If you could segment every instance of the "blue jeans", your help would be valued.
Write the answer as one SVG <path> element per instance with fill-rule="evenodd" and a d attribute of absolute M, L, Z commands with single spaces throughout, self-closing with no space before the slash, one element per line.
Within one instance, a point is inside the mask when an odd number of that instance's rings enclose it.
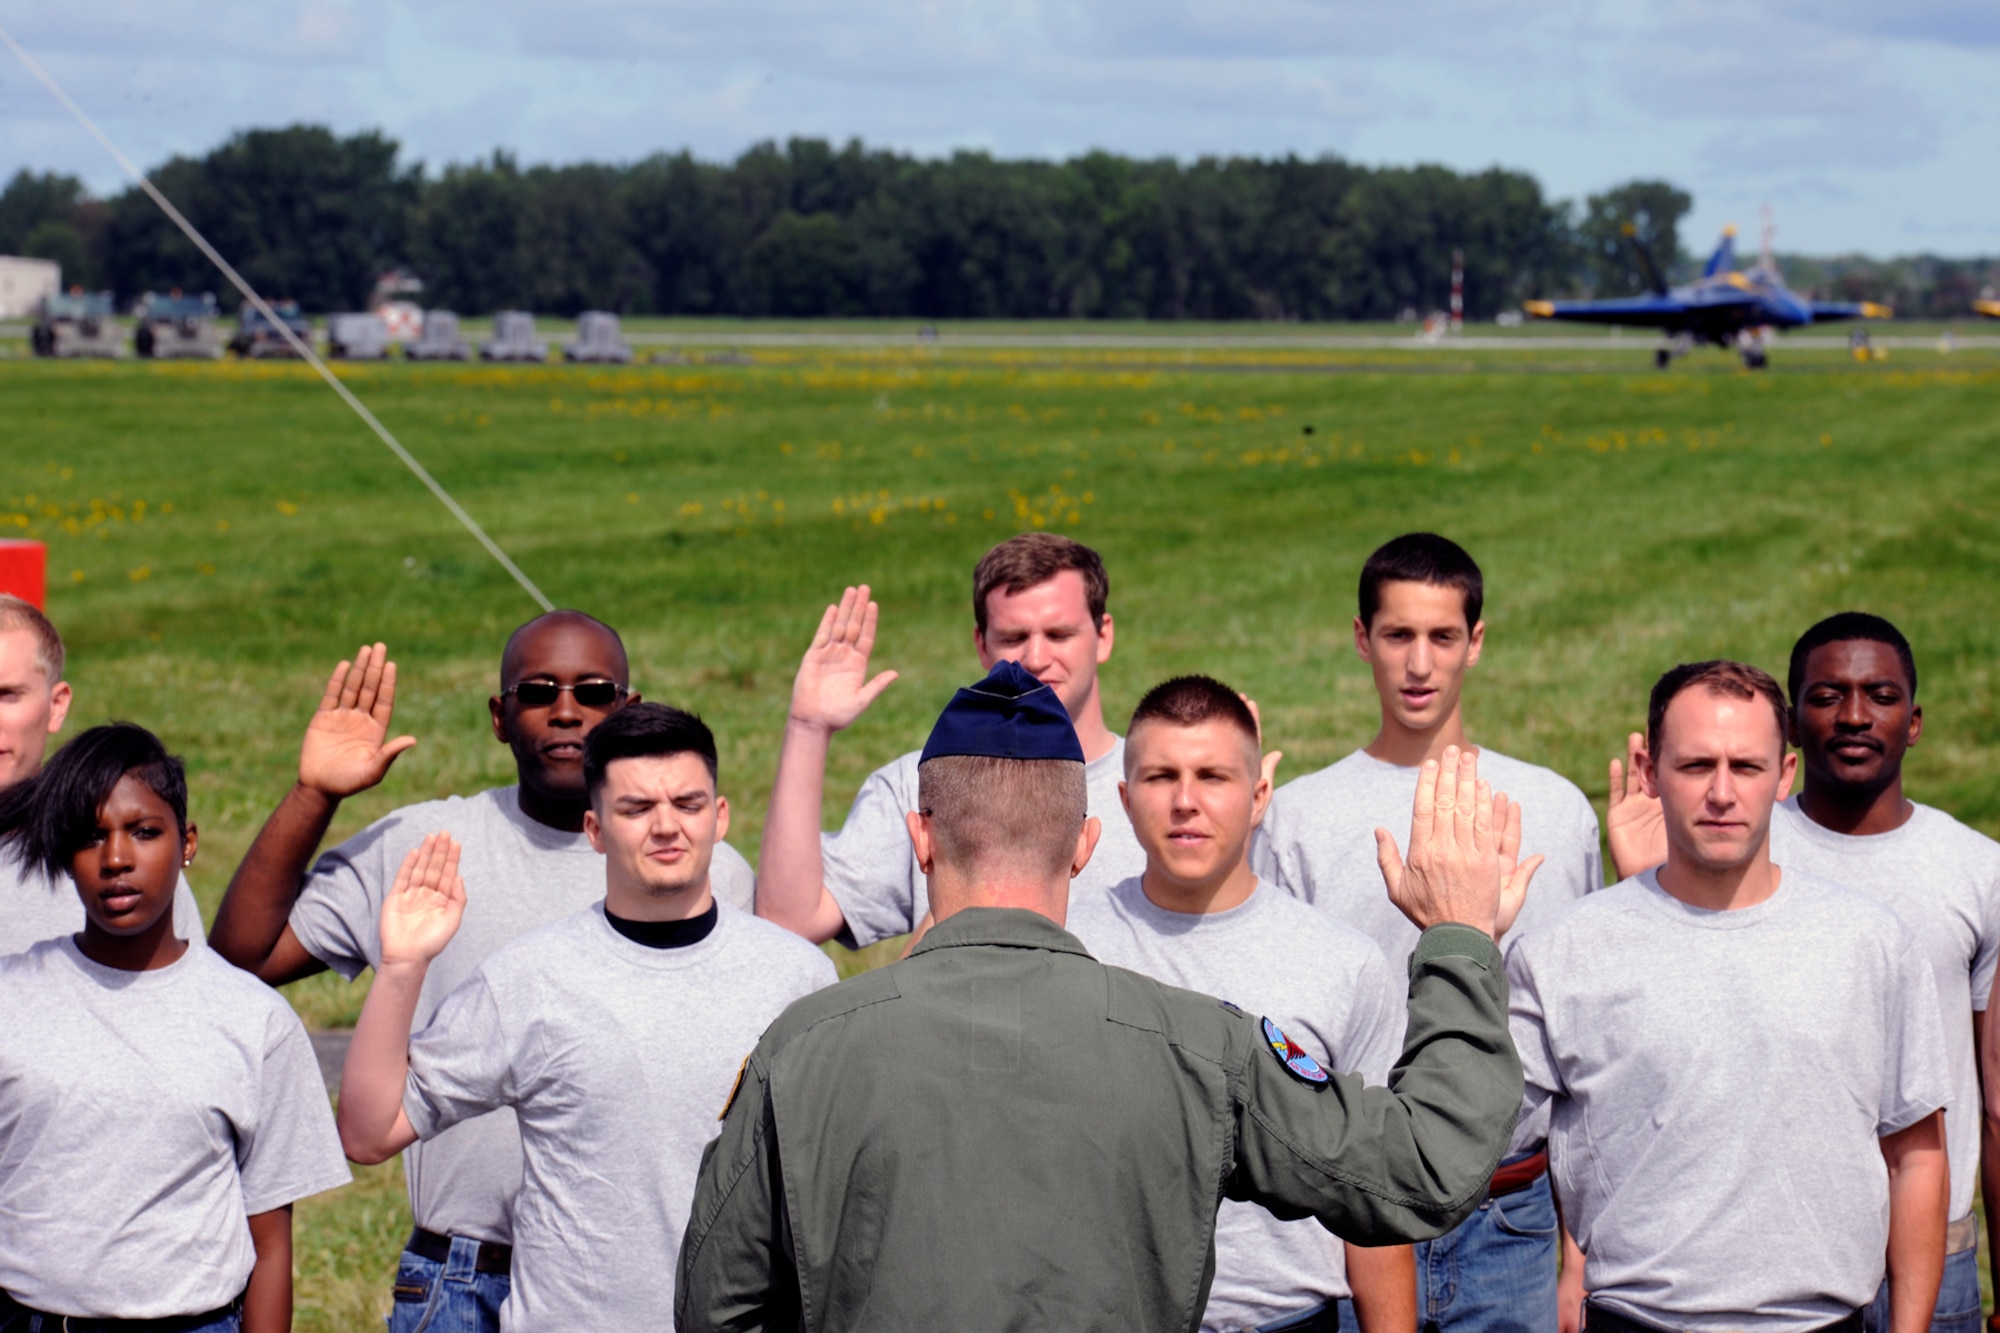
<path fill-rule="evenodd" d="M 1980 1333 L 1983 1321 L 1977 1259 L 1977 1245 L 1970 1249 L 1946 1257 L 1942 1280 L 1930 1327 L 1933 1333 Z M 1882 1333 L 1889 1328 L 1890 1285 L 1885 1278 L 1872 1304 L 1864 1312 L 1865 1333 Z"/>
<path fill-rule="evenodd" d="M 499 1333 L 500 1310 L 510 1292 L 511 1280 L 507 1274 L 475 1272 L 476 1242 L 463 1237 L 453 1237 L 448 1258 L 442 1264 L 405 1250 L 400 1257 L 391 1312 L 387 1320 L 388 1333 Z"/>
<path fill-rule="evenodd" d="M 1549 1333 L 1557 1327 L 1558 1221 L 1547 1174 L 1518 1192 L 1484 1201 L 1462 1224 L 1444 1236 L 1415 1246 L 1418 1290 L 1418 1326 L 1422 1333 Z"/>

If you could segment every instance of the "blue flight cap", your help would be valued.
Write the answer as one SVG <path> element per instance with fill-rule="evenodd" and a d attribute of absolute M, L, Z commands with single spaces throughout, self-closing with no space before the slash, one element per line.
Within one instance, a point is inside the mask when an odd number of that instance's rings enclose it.
<path fill-rule="evenodd" d="M 1013 661 L 1002 661 L 978 684 L 958 690 L 937 721 L 922 752 L 920 762 L 947 756 L 977 756 L 1022 760 L 1062 760 L 1083 764 L 1085 759 L 1070 716 L 1054 690 Z"/>

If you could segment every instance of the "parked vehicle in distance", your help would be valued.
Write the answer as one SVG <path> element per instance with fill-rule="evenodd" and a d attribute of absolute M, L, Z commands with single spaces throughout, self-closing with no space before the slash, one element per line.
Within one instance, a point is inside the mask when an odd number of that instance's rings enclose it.
<path fill-rule="evenodd" d="M 298 355 L 276 326 L 268 320 L 253 306 L 247 303 L 240 310 L 238 331 L 231 340 L 229 349 L 241 357 L 259 359 L 282 358 L 298 359 Z M 269 302 L 271 309 L 307 347 L 313 343 L 313 330 L 310 320 L 303 316 L 296 301 Z"/>
<path fill-rule="evenodd" d="M 215 296 L 207 292 L 198 297 L 185 295 L 177 288 L 164 295 L 150 292 L 143 295 L 132 311 L 135 319 L 134 346 L 138 356 L 159 359 L 219 359 L 224 349 L 217 324 L 219 313 Z"/>
<path fill-rule="evenodd" d="M 404 356 L 414 361 L 437 360 L 465 361 L 471 357 L 471 349 L 460 333 L 458 314 L 448 310 L 431 310 L 423 313 L 418 336 L 404 346 Z"/>
<path fill-rule="evenodd" d="M 493 335 L 480 349 L 481 360 L 499 362 L 544 362 L 548 356 L 548 345 L 536 337 L 533 316 L 528 311 L 501 311 L 494 316 Z"/>
<path fill-rule="evenodd" d="M 386 322 L 379 314 L 372 312 L 332 313 L 327 320 L 327 346 L 329 357 L 348 360 L 380 360 L 387 356 L 390 340 L 390 331 Z"/>
<path fill-rule="evenodd" d="M 74 286 L 69 293 L 44 296 L 40 303 L 40 313 L 31 333 L 31 344 L 35 355 L 42 357 L 73 358 L 116 358 L 122 350 L 122 335 L 114 320 L 113 298 L 110 292 L 86 294 Z"/>
<path fill-rule="evenodd" d="M 578 337 L 565 345 L 564 355 L 570 362 L 628 363 L 633 360 L 633 349 L 622 338 L 618 316 L 609 312 L 587 311 L 578 316 Z"/>

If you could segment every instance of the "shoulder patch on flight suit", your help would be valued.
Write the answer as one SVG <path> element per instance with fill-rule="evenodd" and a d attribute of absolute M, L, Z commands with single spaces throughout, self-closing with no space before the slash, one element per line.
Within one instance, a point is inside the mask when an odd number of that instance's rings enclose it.
<path fill-rule="evenodd" d="M 1290 1040 L 1269 1017 L 1261 1018 L 1262 1032 L 1269 1046 L 1288 1072 L 1300 1081 L 1316 1088 L 1324 1088 L 1330 1081 L 1329 1075 L 1307 1051 Z"/>
<path fill-rule="evenodd" d="M 722 1109 L 717 1118 L 719 1122 L 725 1120 L 741 1088 L 750 1058 L 747 1054 L 739 1067 L 738 1073 Z"/>

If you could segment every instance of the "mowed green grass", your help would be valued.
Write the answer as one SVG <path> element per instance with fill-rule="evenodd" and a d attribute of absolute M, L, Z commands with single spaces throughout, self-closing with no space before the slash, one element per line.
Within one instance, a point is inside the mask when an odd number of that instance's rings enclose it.
<path fill-rule="evenodd" d="M 1114 726 L 1147 686 L 1178 671 L 1209 671 L 1254 695 L 1290 775 L 1336 759 L 1372 734 L 1376 702 L 1350 646 L 1355 574 L 1369 549 L 1400 531 L 1435 528 L 1467 544 L 1488 573 L 1488 647 L 1467 694 L 1474 739 L 1567 773 L 1602 803 L 1605 759 L 1642 717 L 1647 686 L 1673 662 L 1728 654 L 1782 672 L 1791 640 L 1820 614 L 1859 606 L 1895 617 L 1918 645 L 1928 730 L 1909 767 L 1914 794 L 2000 834 L 1993 591 L 2000 583 L 2000 356 L 1899 353 L 1882 364 L 1780 349 L 1772 372 L 1751 376 L 1713 353 L 1656 375 L 1638 345 L 1598 352 L 1465 353 L 812 351 L 757 352 L 755 364 L 586 369 L 386 366 L 345 370 L 346 379 L 559 604 L 584 608 L 624 630 L 640 691 L 698 709 L 717 729 L 736 845 L 754 858 L 793 669 L 823 606 L 847 583 L 868 581 L 884 606 L 877 660 L 903 677 L 834 748 L 828 822 L 870 769 L 918 743 L 949 690 L 973 677 L 968 571 L 991 543 L 1033 525 L 1075 534 L 1107 557 L 1117 638 L 1104 689 Z M 211 914 L 237 858 L 294 773 L 296 740 L 332 664 L 364 640 L 386 639 L 403 671 L 397 725 L 421 738 L 384 785 L 344 809 L 336 837 L 401 804 L 512 780 L 484 717 L 502 640 L 536 608 L 309 372 L 292 366 L 52 364 L 0 361 L 0 532 L 49 542 L 50 610 L 69 638 L 76 727 L 119 716 L 152 725 L 188 760 L 203 848 L 191 878 Z M 393 1166 L 299 1210 L 301 1329 L 357 1328 L 381 1311 L 406 1216 Z M 311 1023 L 351 1022 L 363 989 L 321 977 L 290 992 Z"/>

